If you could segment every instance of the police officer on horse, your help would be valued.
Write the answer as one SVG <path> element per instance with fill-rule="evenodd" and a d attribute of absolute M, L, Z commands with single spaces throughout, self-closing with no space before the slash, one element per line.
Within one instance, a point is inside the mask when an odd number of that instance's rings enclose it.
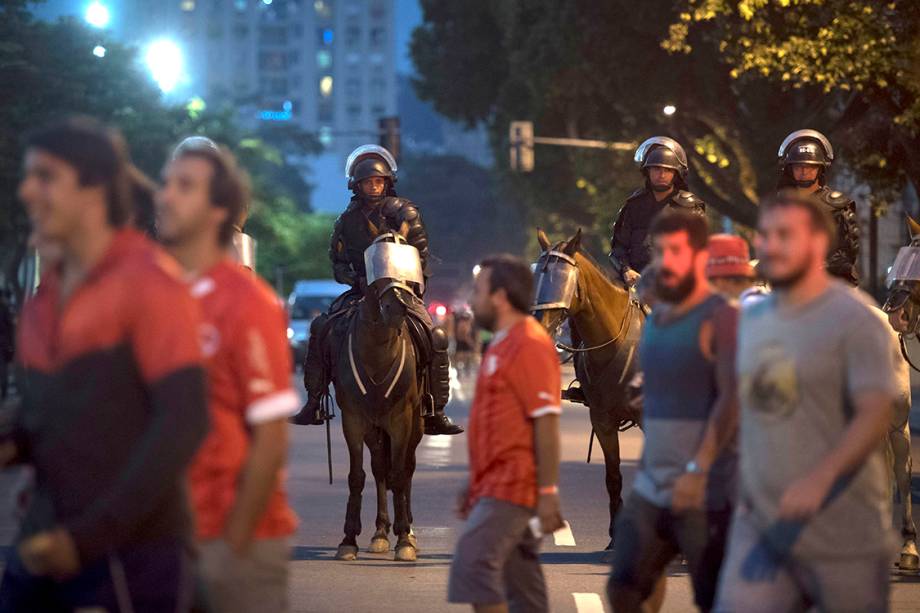
<path fill-rule="evenodd" d="M 856 286 L 859 282 L 857 268 L 860 235 L 855 203 L 849 196 L 826 185 L 826 174 L 834 159 L 833 149 L 827 138 L 819 131 L 804 129 L 790 133 L 778 149 L 779 173 L 778 189 L 794 187 L 812 194 L 829 208 L 837 227 L 836 248 L 828 255 L 827 269 L 830 274 Z"/>
<path fill-rule="evenodd" d="M 352 287 L 334 302 L 328 313 L 316 317 L 311 325 L 307 354 L 304 363 L 304 383 L 308 393 L 307 403 L 292 422 L 304 425 L 321 425 L 330 418 L 322 408 L 322 398 L 327 393 L 329 382 L 324 354 L 324 341 L 332 337 L 330 321 L 348 310 L 361 299 L 367 288 L 364 253 L 382 231 L 391 230 L 403 234 L 409 244 L 418 250 L 424 272 L 427 277 L 428 239 L 422 219 L 415 205 L 407 199 L 398 197 L 395 190 L 397 164 L 390 152 L 376 145 L 365 145 L 353 150 L 346 163 L 346 175 L 349 189 L 354 193 L 346 209 L 335 222 L 329 252 L 335 279 Z M 423 391 L 423 398 L 427 398 L 425 433 L 431 435 L 444 434 L 451 435 L 463 432 L 461 427 L 451 422 L 444 412 L 449 396 L 449 374 L 448 339 L 443 330 L 435 327 L 420 294 L 408 306 L 414 342 L 428 350 L 421 353 L 430 355 L 427 378 L 429 390 Z"/>
<path fill-rule="evenodd" d="M 700 198 L 688 191 L 687 178 L 689 172 L 686 153 L 679 143 L 668 137 L 657 136 L 648 139 L 640 145 L 635 154 L 635 158 L 645 178 L 645 185 L 634 192 L 627 198 L 613 226 L 610 259 L 617 273 L 628 287 L 634 286 L 641 272 L 652 260 L 651 245 L 648 235 L 650 225 L 655 216 L 666 207 L 688 210 L 701 214 L 705 214 L 705 204 Z"/>

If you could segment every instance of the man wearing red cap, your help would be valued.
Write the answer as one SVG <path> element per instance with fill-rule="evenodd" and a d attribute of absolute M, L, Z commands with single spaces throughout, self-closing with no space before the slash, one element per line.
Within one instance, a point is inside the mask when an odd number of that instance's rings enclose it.
<path fill-rule="evenodd" d="M 726 234 L 718 234 L 710 236 L 708 244 L 709 256 L 706 268 L 706 275 L 709 281 L 717 291 L 732 299 L 737 300 L 745 290 L 753 286 L 756 278 L 756 274 L 750 260 L 749 246 L 744 239 L 739 236 Z"/>

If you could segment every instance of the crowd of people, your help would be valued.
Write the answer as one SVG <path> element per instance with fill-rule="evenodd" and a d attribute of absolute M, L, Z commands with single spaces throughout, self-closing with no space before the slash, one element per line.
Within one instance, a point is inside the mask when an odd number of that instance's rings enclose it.
<path fill-rule="evenodd" d="M 114 611 L 286 611 L 290 538 L 298 524 L 284 488 L 289 422 L 325 424 L 322 347 L 312 346 L 304 372 L 310 398 L 302 410 L 291 383 L 284 308 L 271 289 L 232 255 L 250 203 L 248 179 L 227 149 L 202 136 L 185 139 L 165 161 L 160 185 L 141 179 L 118 132 L 87 118 L 72 118 L 36 131 L 27 142 L 20 193 L 45 270 L 40 287 L 19 313 L 17 335 L 18 409 L 0 441 L 0 466 L 27 464 L 35 471 L 18 538 L 6 561 L 0 593 L 0 612 L 99 609 Z M 887 611 L 891 513 L 881 444 L 899 388 L 897 347 L 890 327 L 866 295 L 855 289 L 854 249 L 840 243 L 850 210 L 839 193 L 815 188 L 819 165 L 791 158 L 788 175 L 794 182 L 760 204 L 756 268 L 741 237 L 709 234 L 703 202 L 685 190 L 686 160 L 668 138 L 639 147 L 647 186 L 629 199 L 614 229 L 613 261 L 624 284 L 634 286 L 649 311 L 639 348 L 645 445 L 631 494 L 618 513 L 608 596 L 616 612 L 652 610 L 661 602 L 664 569 L 677 555 L 686 558 L 697 606 L 704 611 Z M 482 261 L 471 301 L 473 315 L 457 322 L 457 350 L 475 351 L 474 325 L 493 334 L 482 358 L 468 428 L 471 477 L 458 495 L 457 512 L 465 521 L 451 565 L 447 600 L 487 612 L 548 610 L 547 590 L 539 562 L 539 540 L 564 525 L 559 492 L 561 377 L 555 343 L 531 313 L 534 273 L 519 257 L 495 256 Z M 347 215 L 401 227 L 424 255 L 428 239 L 412 202 L 393 202 L 394 165 L 378 157 L 355 158 L 354 199 L 335 228 L 331 253 L 337 277 L 354 287 L 340 302 L 355 301 L 367 286 L 357 246 L 373 236 L 352 236 Z M 444 415 L 446 341 L 433 334 L 427 434 L 457 434 L 463 430 Z M 820 149 L 791 140 L 786 153 L 814 158 Z M 315 344 L 325 336 L 325 319 L 314 324 Z M 0 358 L 10 353 L 6 320 Z"/>

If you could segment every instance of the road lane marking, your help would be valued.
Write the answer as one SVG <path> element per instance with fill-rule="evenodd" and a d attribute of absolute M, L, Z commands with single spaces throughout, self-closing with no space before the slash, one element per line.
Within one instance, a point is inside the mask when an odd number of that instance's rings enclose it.
<path fill-rule="evenodd" d="M 580 613 L 605 613 L 605 607 L 600 595 L 595 593 L 573 593 L 577 612 Z"/>
<path fill-rule="evenodd" d="M 453 440 L 453 436 L 439 435 L 434 436 L 425 436 L 423 439 L 423 444 L 420 456 L 421 463 L 438 467 L 445 467 L 450 465 L 451 461 L 451 449 Z"/>
<path fill-rule="evenodd" d="M 553 533 L 554 542 L 556 546 L 561 546 L 572 547 L 576 546 L 575 538 L 572 532 L 570 524 L 566 520 L 562 528 Z"/>

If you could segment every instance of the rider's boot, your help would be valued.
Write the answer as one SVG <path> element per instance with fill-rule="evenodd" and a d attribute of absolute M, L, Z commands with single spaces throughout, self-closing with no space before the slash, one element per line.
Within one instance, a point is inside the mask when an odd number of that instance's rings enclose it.
<path fill-rule="evenodd" d="M 322 397 L 328 388 L 329 382 L 325 380 L 324 374 L 321 338 L 326 321 L 325 317 L 320 316 L 314 319 L 311 325 L 308 347 L 303 366 L 304 384 L 308 394 L 308 400 L 299 413 L 291 417 L 289 421 L 294 424 L 301 425 L 322 425 L 330 419 L 322 407 Z"/>
<path fill-rule="evenodd" d="M 429 375 L 429 379 L 434 400 L 434 409 L 433 414 L 425 416 L 425 425 L 424 432 L 428 435 L 455 435 L 464 432 L 463 428 L 451 421 L 444 411 L 449 398 L 450 389 L 449 357 L 447 352 L 448 342 L 446 334 L 439 328 L 435 328 L 432 332 L 432 357 Z"/>

